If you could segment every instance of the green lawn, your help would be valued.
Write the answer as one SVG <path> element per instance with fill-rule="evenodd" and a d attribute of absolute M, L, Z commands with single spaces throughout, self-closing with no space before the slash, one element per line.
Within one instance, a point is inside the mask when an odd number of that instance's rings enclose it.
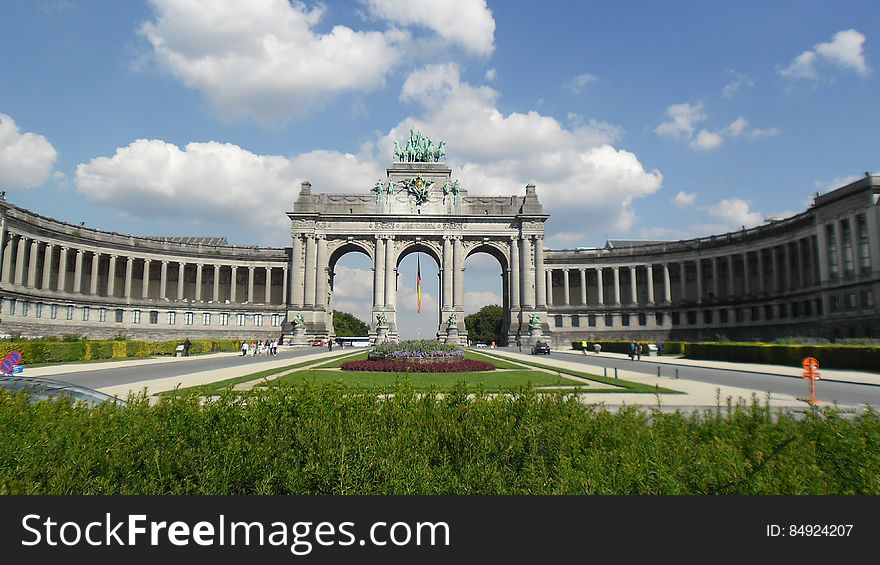
<path fill-rule="evenodd" d="M 415 390 L 447 390 L 460 382 L 464 382 L 470 391 L 480 388 L 488 392 L 495 392 L 529 385 L 537 387 L 546 386 L 579 386 L 578 382 L 548 373 L 525 369 L 517 371 L 495 371 L 460 373 L 397 373 L 313 370 L 298 371 L 269 382 L 270 386 L 296 385 L 306 381 L 315 384 L 339 382 L 348 386 L 360 388 L 370 388 L 393 389 L 397 382 L 405 382 Z"/>

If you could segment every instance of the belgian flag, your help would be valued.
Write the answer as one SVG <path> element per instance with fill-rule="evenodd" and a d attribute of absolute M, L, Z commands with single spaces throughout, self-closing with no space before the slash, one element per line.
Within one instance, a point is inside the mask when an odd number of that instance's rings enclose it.
<path fill-rule="evenodd" d="M 422 295 L 421 286 L 420 261 L 421 260 L 417 256 L 417 313 L 420 313 L 421 305 L 421 293 Z"/>

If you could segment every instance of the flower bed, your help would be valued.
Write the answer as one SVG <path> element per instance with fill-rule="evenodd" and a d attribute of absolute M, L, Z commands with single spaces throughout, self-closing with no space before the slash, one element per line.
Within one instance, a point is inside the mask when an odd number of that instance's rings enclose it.
<path fill-rule="evenodd" d="M 342 363 L 341 368 L 345 371 L 393 372 L 451 373 L 456 372 L 473 372 L 494 370 L 495 366 L 491 363 L 474 360 L 464 360 L 453 361 L 447 360 L 431 362 L 422 359 L 417 362 L 410 360 L 368 360 L 350 361 Z"/>
<path fill-rule="evenodd" d="M 464 360 L 464 351 L 456 345 L 448 344 L 443 344 L 435 340 L 409 340 L 397 343 L 388 343 L 378 346 L 369 356 L 369 360 L 374 362 L 385 361 L 400 361 L 412 364 L 419 364 L 456 363 Z M 432 372 L 451 372 L 449 371 L 428 371 Z"/>

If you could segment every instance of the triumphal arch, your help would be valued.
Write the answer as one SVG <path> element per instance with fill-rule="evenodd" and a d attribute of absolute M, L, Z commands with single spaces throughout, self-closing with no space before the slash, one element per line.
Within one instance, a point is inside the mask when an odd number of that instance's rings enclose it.
<path fill-rule="evenodd" d="M 335 267 L 340 258 L 351 252 L 366 254 L 373 264 L 371 337 L 379 341 L 398 340 L 397 313 L 398 266 L 409 253 L 421 252 L 436 260 L 441 277 L 437 337 L 448 342 L 466 342 L 467 332 L 464 322 L 464 267 L 467 256 L 482 251 L 498 259 L 502 272 L 504 319 L 502 333 L 511 342 L 518 338 L 527 344 L 548 331 L 544 266 L 544 224 L 548 217 L 539 202 L 534 185 L 526 185 L 524 194 L 505 196 L 469 196 L 469 189 L 480 189 L 463 185 L 445 161 L 445 142 L 437 143 L 412 130 L 404 146 L 395 141 L 394 161 L 383 180 L 363 180 L 363 192 L 352 194 L 329 194 L 313 192 L 310 182 L 303 182 L 292 212 L 288 212 L 292 228 L 291 287 L 287 319 L 292 322 L 289 331 L 293 340 L 334 335 L 331 304 Z"/>

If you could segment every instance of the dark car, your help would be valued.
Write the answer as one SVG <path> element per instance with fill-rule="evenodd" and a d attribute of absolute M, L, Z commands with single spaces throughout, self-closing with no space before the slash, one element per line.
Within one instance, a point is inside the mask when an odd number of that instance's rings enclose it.
<path fill-rule="evenodd" d="M 532 350 L 532 355 L 539 354 L 543 354 L 550 355 L 550 346 L 546 342 L 538 341 L 533 345 Z"/>
<path fill-rule="evenodd" d="M 30 402 L 48 399 L 68 398 L 74 402 L 84 402 L 90 406 L 95 406 L 108 401 L 124 407 L 126 402 L 115 397 L 80 385 L 49 379 L 33 377 L 21 377 L 11 376 L 9 377 L 0 377 L 0 391 L 6 390 L 12 395 L 24 390 L 28 393 Z"/>

